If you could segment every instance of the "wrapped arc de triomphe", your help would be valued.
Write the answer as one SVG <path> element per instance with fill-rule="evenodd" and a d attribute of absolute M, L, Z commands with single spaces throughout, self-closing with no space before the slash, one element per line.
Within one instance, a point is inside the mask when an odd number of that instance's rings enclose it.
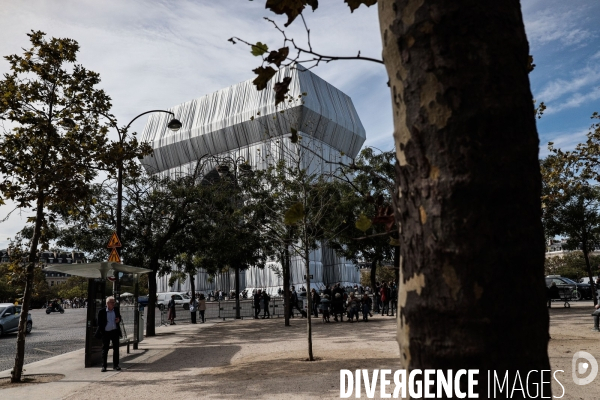
<path fill-rule="evenodd" d="M 175 133 L 168 129 L 169 115 L 155 113 L 147 122 L 142 139 L 149 142 L 154 150 L 154 155 L 141 161 L 149 173 L 172 174 L 188 171 L 195 166 L 198 160 L 207 155 L 241 157 L 255 169 L 264 169 L 271 160 L 287 159 L 291 146 L 297 146 L 281 137 L 290 135 L 290 126 L 294 124 L 302 138 L 302 145 L 309 147 L 310 151 L 303 152 L 302 166 L 312 171 L 333 172 L 336 164 L 326 163 L 322 160 L 348 162 L 358 154 L 366 138 L 365 131 L 350 97 L 300 65 L 280 69 L 264 90 L 257 91 L 251 79 L 188 102 L 169 108 L 182 123 L 182 128 Z M 310 267 L 313 287 L 318 288 L 338 282 L 347 285 L 359 284 L 360 276 L 357 266 L 338 256 L 324 245 L 310 254 Z M 275 271 L 280 263 L 272 262 L 263 269 L 252 267 L 240 275 L 241 289 L 266 289 L 273 294 L 283 287 L 283 280 Z M 210 277 L 202 270 L 196 277 L 196 286 L 198 291 L 222 290 L 226 292 L 234 288 L 234 276 L 233 272 Z M 281 115 L 275 105 L 273 84 L 280 81 L 285 77 L 291 77 L 288 95 L 294 100 L 286 103 L 285 118 L 273 118 Z M 303 285 L 305 268 L 301 258 L 293 257 L 291 265 L 291 282 L 298 288 Z M 168 287 L 169 276 L 164 276 L 158 280 L 158 291 L 189 291 L 189 282 Z"/>

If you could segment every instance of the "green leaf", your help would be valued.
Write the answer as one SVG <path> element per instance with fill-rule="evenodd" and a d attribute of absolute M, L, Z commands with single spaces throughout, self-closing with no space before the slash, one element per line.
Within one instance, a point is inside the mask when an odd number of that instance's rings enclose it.
<path fill-rule="evenodd" d="M 398 247 L 400 246 L 400 244 L 399 240 L 395 239 L 396 238 L 391 237 L 389 243 L 391 246 Z"/>
<path fill-rule="evenodd" d="M 355 224 L 355 227 L 360 230 L 364 232 L 366 232 L 372 225 L 372 223 L 370 219 L 365 215 L 361 213 Z"/>
<path fill-rule="evenodd" d="M 276 70 L 271 67 L 258 67 L 252 71 L 258 75 L 253 81 L 253 83 L 259 91 L 265 89 L 268 82 L 275 74 Z"/>
<path fill-rule="evenodd" d="M 251 46 L 251 54 L 255 56 L 260 56 L 267 52 L 269 47 L 265 44 L 260 42 L 260 41 L 256 43 L 257 44 Z"/>
<path fill-rule="evenodd" d="M 356 9 L 362 4 L 364 4 L 368 7 L 377 3 L 377 0 L 344 0 L 348 5 L 350 8 L 352 13 L 355 9 Z"/>
<path fill-rule="evenodd" d="M 296 223 L 302 219 L 305 215 L 304 208 L 302 203 L 298 202 L 290 207 L 285 213 L 284 218 L 284 223 L 287 225 L 292 225 Z"/>
<path fill-rule="evenodd" d="M 298 141 L 298 132 L 296 128 L 291 127 L 291 142 L 293 143 L 297 143 Z"/>

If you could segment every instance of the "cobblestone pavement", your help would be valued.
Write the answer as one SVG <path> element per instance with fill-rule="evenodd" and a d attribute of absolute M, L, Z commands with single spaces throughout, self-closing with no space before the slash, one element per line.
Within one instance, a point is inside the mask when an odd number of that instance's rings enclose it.
<path fill-rule="evenodd" d="M 32 332 L 26 337 L 25 348 L 25 364 L 30 363 L 83 348 L 85 347 L 85 329 L 87 308 L 66 309 L 64 314 L 56 313 L 46 314 L 44 309 L 35 309 L 30 311 L 33 324 Z M 0 371 L 12 369 L 15 357 L 17 333 L 10 333 L 0 337 Z M 160 325 L 160 312 L 156 309 L 157 325 Z"/>

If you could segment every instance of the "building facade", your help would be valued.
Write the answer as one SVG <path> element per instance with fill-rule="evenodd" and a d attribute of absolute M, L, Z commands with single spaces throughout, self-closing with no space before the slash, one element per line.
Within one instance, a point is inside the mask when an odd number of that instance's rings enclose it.
<path fill-rule="evenodd" d="M 350 97 L 301 66 L 280 69 L 263 91 L 257 91 L 251 79 L 169 109 L 182 123 L 182 128 L 174 133 L 166 127 L 171 117 L 166 114 L 153 114 L 148 121 L 141 139 L 150 143 L 154 150 L 153 156 L 141 160 L 148 173 L 175 175 L 189 172 L 206 156 L 224 156 L 243 159 L 255 169 L 263 169 L 275 161 L 297 162 L 312 173 L 335 173 L 336 162 L 350 163 L 357 155 L 366 139 L 366 133 Z M 310 253 L 310 274 L 314 276 L 311 285 L 317 289 L 332 283 L 352 284 L 361 282 L 357 266 L 338 256 L 325 245 Z M 283 286 L 279 263 L 273 261 L 263 269 L 252 267 L 241 274 L 241 289 L 263 288 L 274 294 Z M 196 279 L 198 291 L 220 290 L 227 292 L 234 288 L 233 271 L 211 277 L 201 270 Z M 293 257 L 291 265 L 291 283 L 300 286 L 304 285 L 305 263 L 298 257 Z M 286 100 L 276 108 L 273 85 L 287 77 L 291 79 Z M 167 276 L 159 279 L 158 291 L 189 291 L 188 282 L 170 287 Z M 288 139 L 294 129 L 301 138 L 301 144 L 295 144 Z"/>

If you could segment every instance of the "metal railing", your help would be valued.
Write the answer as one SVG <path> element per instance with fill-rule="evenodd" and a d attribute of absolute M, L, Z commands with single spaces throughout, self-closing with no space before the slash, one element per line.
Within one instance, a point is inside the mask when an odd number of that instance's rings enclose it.
<path fill-rule="evenodd" d="M 206 302 L 205 319 L 235 319 L 236 315 L 236 305 L 235 300 L 226 300 L 222 301 L 212 301 Z M 273 298 L 269 303 L 269 313 L 271 318 L 275 318 L 284 317 L 285 310 L 284 303 L 284 298 Z M 254 318 L 254 304 L 252 299 L 240 300 L 240 315 L 242 319 L 247 318 Z M 176 316 L 175 320 L 176 324 L 181 323 L 191 323 L 191 312 L 179 306 L 176 309 Z M 168 325 L 167 315 L 168 309 L 158 310 L 155 312 L 161 316 L 155 320 L 156 326 Z M 292 310 L 294 317 L 298 317 L 302 315 L 298 309 L 299 308 L 306 311 L 306 306 L 302 300 L 298 300 L 298 307 Z M 200 323 L 201 319 L 199 311 L 196 314 L 197 323 Z M 261 308 L 258 317 L 262 318 L 265 311 Z M 369 296 L 373 299 L 373 295 Z M 393 311 L 395 314 L 395 307 Z"/>

